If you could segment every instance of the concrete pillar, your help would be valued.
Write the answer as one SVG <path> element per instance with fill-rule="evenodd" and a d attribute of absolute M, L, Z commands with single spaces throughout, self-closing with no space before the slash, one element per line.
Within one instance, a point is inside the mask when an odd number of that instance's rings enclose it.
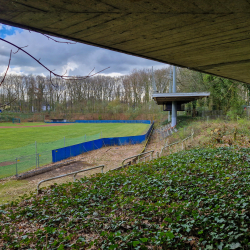
<path fill-rule="evenodd" d="M 173 101 L 172 104 L 172 118 L 171 125 L 172 127 L 176 126 L 177 116 L 177 102 Z M 173 66 L 173 89 L 172 87 L 173 93 L 176 93 L 176 66 Z"/>
<path fill-rule="evenodd" d="M 173 92 L 172 91 L 172 83 L 171 85 L 172 79 L 172 72 L 170 67 L 170 72 L 169 79 L 170 77 L 169 86 L 169 93 Z M 168 122 L 171 122 L 171 111 L 168 111 Z"/>
<path fill-rule="evenodd" d="M 174 100 L 172 103 L 172 118 L 171 125 L 172 127 L 176 126 L 177 118 L 177 104 Z"/>
<path fill-rule="evenodd" d="M 171 111 L 168 111 L 168 121 L 171 122 Z"/>

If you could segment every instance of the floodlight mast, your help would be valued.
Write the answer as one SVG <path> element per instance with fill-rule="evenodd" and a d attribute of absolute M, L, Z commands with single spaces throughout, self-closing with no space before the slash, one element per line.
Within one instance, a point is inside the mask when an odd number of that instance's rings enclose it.
<path fill-rule="evenodd" d="M 176 66 L 173 66 L 173 70 L 172 75 L 170 72 L 170 80 L 169 89 L 169 93 L 176 93 Z M 169 122 L 171 118 L 171 125 L 172 127 L 176 126 L 177 116 L 177 103 L 176 101 L 172 101 L 172 120 L 171 117 L 170 110 L 168 116 L 168 117 Z M 153 94 L 157 94 L 158 92 L 156 86 L 154 75 L 154 71 L 152 66 L 152 80 Z M 171 80 L 173 74 L 173 81 L 172 88 L 171 87 Z M 170 90 L 172 89 L 172 91 Z"/>
<path fill-rule="evenodd" d="M 177 103 L 176 101 L 172 101 L 172 116 L 171 125 L 172 127 L 176 126 L 177 116 Z M 176 66 L 173 66 L 173 81 L 172 92 L 175 93 L 176 93 Z"/>
<path fill-rule="evenodd" d="M 171 88 L 172 90 L 172 67 L 170 66 L 169 81 L 169 93 L 173 92 L 172 91 Z M 170 124 L 171 120 L 171 111 L 168 111 L 168 121 Z"/>

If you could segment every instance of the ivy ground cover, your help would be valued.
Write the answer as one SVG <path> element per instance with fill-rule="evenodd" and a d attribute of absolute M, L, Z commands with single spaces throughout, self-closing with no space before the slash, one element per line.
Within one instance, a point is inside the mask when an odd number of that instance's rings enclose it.
<path fill-rule="evenodd" d="M 217 148 L 209 148 L 207 149 L 196 149 L 179 153 L 147 163 L 133 166 L 117 171 L 113 171 L 88 178 L 81 179 L 77 182 L 60 185 L 55 185 L 49 189 L 44 190 L 42 194 L 25 197 L 20 201 L 14 202 L 9 206 L 1 206 L 0 211 L 0 249 L 7 249 L 167 249 L 250 249 L 250 195 L 250 188 L 249 149 Z"/>

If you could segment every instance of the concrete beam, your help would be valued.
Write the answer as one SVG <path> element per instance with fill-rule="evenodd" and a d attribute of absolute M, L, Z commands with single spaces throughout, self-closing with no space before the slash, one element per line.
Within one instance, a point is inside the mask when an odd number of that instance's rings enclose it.
<path fill-rule="evenodd" d="M 121 1 L 109 0 L 102 1 L 98 0 L 87 1 L 71 0 L 66 1 L 62 0 L 17 0 L 13 1 L 5 0 L 0 0 L 0 23 L 6 24 L 56 36 L 104 48 L 157 61 L 188 68 L 244 82 L 250 83 L 250 36 L 250 4 L 249 0 L 225 1 L 189 0 L 183 1 L 167 0 L 163 1 L 147 0 L 136 1 L 126 0 Z"/>

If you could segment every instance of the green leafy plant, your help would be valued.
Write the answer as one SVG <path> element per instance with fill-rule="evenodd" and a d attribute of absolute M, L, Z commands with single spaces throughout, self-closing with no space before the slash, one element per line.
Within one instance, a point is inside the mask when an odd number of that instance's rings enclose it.
<path fill-rule="evenodd" d="M 127 168 L 102 174 L 98 174 L 89 178 L 84 178 L 74 183 L 56 185 L 50 189 L 44 189 L 42 194 L 26 197 L 20 202 L 15 202 L 8 206 L 1 206 L 0 211 L 0 249 L 25 248 L 30 249 L 149 249 L 157 246 L 163 249 L 246 249 L 250 247 L 249 232 L 250 216 L 249 212 L 250 206 L 249 196 L 250 190 L 249 148 L 238 149 L 221 147 L 217 148 L 197 149 L 181 152 L 143 164 L 131 166 Z"/>

